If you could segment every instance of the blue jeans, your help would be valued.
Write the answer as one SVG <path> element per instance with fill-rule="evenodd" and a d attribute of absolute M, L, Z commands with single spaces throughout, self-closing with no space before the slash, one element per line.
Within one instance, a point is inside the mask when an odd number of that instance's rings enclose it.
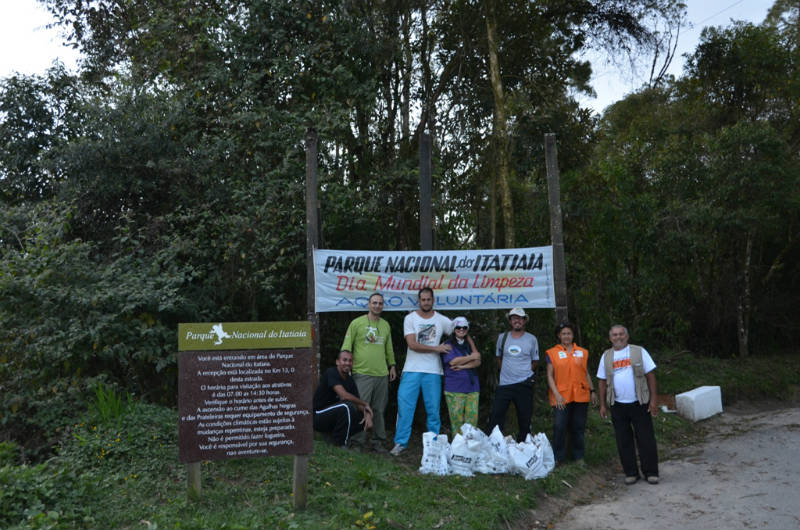
<path fill-rule="evenodd" d="M 553 449 L 556 462 L 562 462 L 566 460 L 567 446 L 567 435 L 568 431 L 571 438 L 572 454 L 575 460 L 584 459 L 585 451 L 584 436 L 587 418 L 588 408 L 588 403 L 580 403 L 572 402 L 567 404 L 563 410 L 553 406 Z"/>
<path fill-rule="evenodd" d="M 426 421 L 427 431 L 438 434 L 441 426 L 439 411 L 442 391 L 442 376 L 438 374 L 415 372 L 403 372 L 398 390 L 398 409 L 395 438 L 395 443 L 407 447 L 411 433 L 414 416 L 419 395 L 421 391 L 426 412 Z"/>

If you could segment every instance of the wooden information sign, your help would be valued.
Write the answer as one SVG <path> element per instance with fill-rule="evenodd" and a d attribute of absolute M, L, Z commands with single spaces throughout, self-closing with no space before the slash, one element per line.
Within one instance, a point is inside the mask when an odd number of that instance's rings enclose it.
<path fill-rule="evenodd" d="M 293 454 L 309 454 L 313 448 L 311 327 L 308 322 L 234 323 L 179 324 L 179 459 L 187 463 L 211 460 Z"/>

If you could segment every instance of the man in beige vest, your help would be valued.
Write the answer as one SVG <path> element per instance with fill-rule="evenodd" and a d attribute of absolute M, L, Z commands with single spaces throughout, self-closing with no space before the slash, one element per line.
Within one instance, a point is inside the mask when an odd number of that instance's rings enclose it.
<path fill-rule="evenodd" d="M 598 379 L 601 417 L 605 419 L 607 415 L 607 403 L 610 409 L 619 455 L 625 476 L 625 484 L 632 485 L 640 479 L 640 472 L 636 460 L 636 449 L 638 445 L 641 472 L 650 484 L 659 483 L 657 447 L 652 420 L 658 413 L 656 401 L 656 380 L 653 371 L 656 366 L 648 352 L 640 346 L 628 345 L 629 333 L 623 325 L 615 325 L 610 328 L 609 337 L 613 347 L 605 351 L 599 363 L 597 375 Z"/>

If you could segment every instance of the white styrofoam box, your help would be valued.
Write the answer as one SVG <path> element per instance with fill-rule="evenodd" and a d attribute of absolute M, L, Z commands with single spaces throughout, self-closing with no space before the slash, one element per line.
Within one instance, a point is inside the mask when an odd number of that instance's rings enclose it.
<path fill-rule="evenodd" d="M 690 391 L 675 395 L 677 412 L 691 421 L 697 421 L 708 418 L 714 415 L 722 412 L 721 390 L 719 386 L 701 386 Z"/>

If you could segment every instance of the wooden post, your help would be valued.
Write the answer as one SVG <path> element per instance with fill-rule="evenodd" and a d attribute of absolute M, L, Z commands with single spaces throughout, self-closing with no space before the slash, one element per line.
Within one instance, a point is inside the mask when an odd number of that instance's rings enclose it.
<path fill-rule="evenodd" d="M 313 251 L 319 246 L 318 197 L 318 137 L 316 131 L 312 129 L 307 129 L 305 142 L 306 148 L 306 231 L 307 235 L 306 246 L 307 278 L 307 314 L 312 330 L 313 372 L 317 381 L 319 377 L 320 356 L 319 339 L 319 326 L 318 315 L 315 310 L 314 291 L 314 268 Z M 308 454 L 299 454 L 294 456 L 293 475 L 293 504 L 295 509 L 304 509 L 307 503 L 308 469 Z"/>
<path fill-rule="evenodd" d="M 422 133 L 420 136 L 419 153 L 420 161 L 419 182 L 420 194 L 420 244 L 422 250 L 433 250 L 432 205 L 432 184 L 431 139 L 429 133 Z"/>
<path fill-rule="evenodd" d="M 314 270 L 313 253 L 319 244 L 318 193 L 318 137 L 316 131 L 308 128 L 305 141 L 306 147 L 306 235 L 307 291 L 307 315 L 312 327 L 312 349 L 314 353 L 314 371 L 318 380 L 320 361 L 318 314 L 315 310 Z"/>
<path fill-rule="evenodd" d="M 195 500 L 199 499 L 201 491 L 201 462 L 191 462 L 186 464 L 187 474 L 187 497 L 191 500 Z"/>
<path fill-rule="evenodd" d="M 308 467 L 309 455 L 305 454 L 299 454 L 294 456 L 293 475 L 293 504 L 295 509 L 300 510 L 304 509 L 307 503 L 308 485 Z"/>
<path fill-rule="evenodd" d="M 551 239 L 553 250 L 553 272 L 555 288 L 556 314 L 557 323 L 567 322 L 568 318 L 568 309 L 563 234 L 562 213 L 560 199 L 560 180 L 557 156 L 556 138 L 554 133 L 546 133 L 545 138 L 545 149 L 548 189 Z"/>

